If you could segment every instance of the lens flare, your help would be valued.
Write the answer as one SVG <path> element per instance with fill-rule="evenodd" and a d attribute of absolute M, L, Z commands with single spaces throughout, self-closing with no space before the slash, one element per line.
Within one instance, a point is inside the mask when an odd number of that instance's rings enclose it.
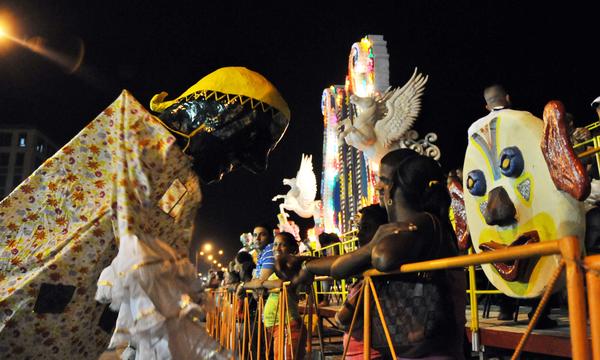
<path fill-rule="evenodd" d="M 4 47 L 4 45 L 13 43 L 28 49 L 33 52 L 44 57 L 49 60 L 58 65 L 65 71 L 70 74 L 75 73 L 82 65 L 85 53 L 85 45 L 82 39 L 78 37 L 73 37 L 65 39 L 61 39 L 57 44 L 61 51 L 54 47 L 49 46 L 47 39 L 40 36 L 35 36 L 27 39 L 19 37 L 16 27 L 16 22 L 11 14 L 6 12 L 0 12 L 0 46 Z"/>
<path fill-rule="evenodd" d="M 4 50 L 12 44 L 14 40 L 13 34 L 15 30 L 14 27 L 14 22 L 9 14 L 0 12 L 0 50 Z"/>

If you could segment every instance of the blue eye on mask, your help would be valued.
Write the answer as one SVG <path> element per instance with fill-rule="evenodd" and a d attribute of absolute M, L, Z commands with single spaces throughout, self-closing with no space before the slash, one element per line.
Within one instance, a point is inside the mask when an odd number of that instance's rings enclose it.
<path fill-rule="evenodd" d="M 503 149 L 500 155 L 500 170 L 504 176 L 515 178 L 519 177 L 522 173 L 524 168 L 524 160 L 521 152 L 518 148 L 513 146 Z"/>
<path fill-rule="evenodd" d="M 486 192 L 486 183 L 485 176 L 481 170 L 474 170 L 469 173 L 467 177 L 466 186 L 470 193 L 475 196 L 483 196 Z"/>

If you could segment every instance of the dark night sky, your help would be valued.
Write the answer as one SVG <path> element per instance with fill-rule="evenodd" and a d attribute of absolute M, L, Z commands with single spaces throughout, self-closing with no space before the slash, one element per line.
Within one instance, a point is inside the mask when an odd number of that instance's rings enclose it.
<path fill-rule="evenodd" d="M 382 2 L 359 6 L 349 2 L 308 5 L 303 2 L 280 2 L 276 5 L 207 1 L 61 1 L 0 0 L 0 15 L 9 11 L 19 21 L 20 38 L 44 37 L 48 46 L 69 53 L 80 38 L 86 46 L 82 66 L 73 74 L 67 73 L 54 63 L 25 49 L 0 43 L 0 123 L 32 123 L 50 135 L 59 145 L 63 145 L 117 97 L 124 87 L 145 105 L 152 95 L 164 90 L 176 97 L 203 76 L 221 66 L 245 66 L 261 73 L 277 86 L 291 108 L 292 120 L 284 139 L 272 154 L 269 171 L 256 176 L 242 171 L 229 175 L 219 184 L 204 187 L 204 204 L 202 208 L 202 239 L 220 243 L 230 255 L 239 247 L 239 233 L 251 230 L 253 224 L 266 220 L 274 222 L 278 207 L 269 199 L 289 189 L 281 184 L 282 178 L 295 176 L 302 153 L 314 154 L 313 162 L 319 179 L 322 153 L 322 120 L 320 102 L 322 89 L 333 84 L 343 84 L 351 45 L 366 34 L 382 34 L 387 39 L 392 86 L 402 86 L 416 66 L 429 77 L 416 129 L 423 135 L 430 131 L 438 132 L 443 166 L 448 169 L 460 166 L 466 145 L 466 129 L 470 123 L 486 113 L 482 96 L 483 86 L 499 81 L 509 89 L 515 108 L 528 110 L 540 117 L 545 102 L 552 99 L 562 100 L 581 126 L 597 119 L 589 104 L 600 94 L 598 70 L 598 8 L 574 4 L 539 7 L 522 2 L 488 1 L 398 1 L 387 6 Z"/>

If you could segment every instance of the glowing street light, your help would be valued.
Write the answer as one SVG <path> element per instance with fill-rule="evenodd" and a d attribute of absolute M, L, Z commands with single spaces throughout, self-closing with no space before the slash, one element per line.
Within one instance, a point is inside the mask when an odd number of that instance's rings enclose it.
<path fill-rule="evenodd" d="M 219 267 L 223 267 L 221 263 L 218 263 L 217 266 Z"/>
<path fill-rule="evenodd" d="M 200 256 L 204 256 L 206 254 L 202 251 L 200 251 Z"/>
<path fill-rule="evenodd" d="M 10 40 L 13 40 L 13 35 L 10 35 L 15 32 L 14 31 L 14 26 L 15 22 L 14 18 L 11 14 L 5 13 L 0 12 L 0 38 L 6 38 Z"/>
<path fill-rule="evenodd" d="M 209 261 L 213 260 L 213 255 L 208 255 L 208 257 L 207 257 Z"/>
<path fill-rule="evenodd" d="M 0 45 L 4 45 L 4 40 L 17 44 L 27 49 L 48 59 L 62 67 L 70 73 L 73 73 L 81 66 L 85 51 L 85 47 L 83 41 L 79 38 L 75 39 L 77 44 L 75 49 L 77 53 L 69 54 L 57 51 L 45 46 L 43 37 L 35 36 L 29 39 L 22 39 L 17 35 L 17 23 L 11 14 L 0 12 Z"/>
<path fill-rule="evenodd" d="M 209 243 L 208 243 L 204 245 L 204 251 L 209 252 L 212 250 L 212 245 Z"/>
<path fill-rule="evenodd" d="M 217 260 L 213 260 L 213 264 L 217 264 Z"/>
<path fill-rule="evenodd" d="M 223 255 L 223 250 L 219 250 L 218 253 L 219 255 Z"/>

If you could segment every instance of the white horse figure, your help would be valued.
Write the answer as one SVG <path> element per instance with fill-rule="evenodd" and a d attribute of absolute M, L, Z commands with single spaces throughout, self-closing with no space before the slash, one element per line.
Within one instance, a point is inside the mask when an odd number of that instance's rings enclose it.
<path fill-rule="evenodd" d="M 296 212 L 300 216 L 304 218 L 309 218 L 314 216 L 318 216 L 320 209 L 319 200 L 315 200 L 317 190 L 316 177 L 313 170 L 312 161 L 312 155 L 304 155 L 303 153 L 300 167 L 295 178 L 287 179 L 283 179 L 283 184 L 291 187 L 287 194 L 275 196 L 272 200 L 275 201 L 282 199 L 285 201 L 280 204 L 280 213 L 285 214 L 285 209 Z"/>

